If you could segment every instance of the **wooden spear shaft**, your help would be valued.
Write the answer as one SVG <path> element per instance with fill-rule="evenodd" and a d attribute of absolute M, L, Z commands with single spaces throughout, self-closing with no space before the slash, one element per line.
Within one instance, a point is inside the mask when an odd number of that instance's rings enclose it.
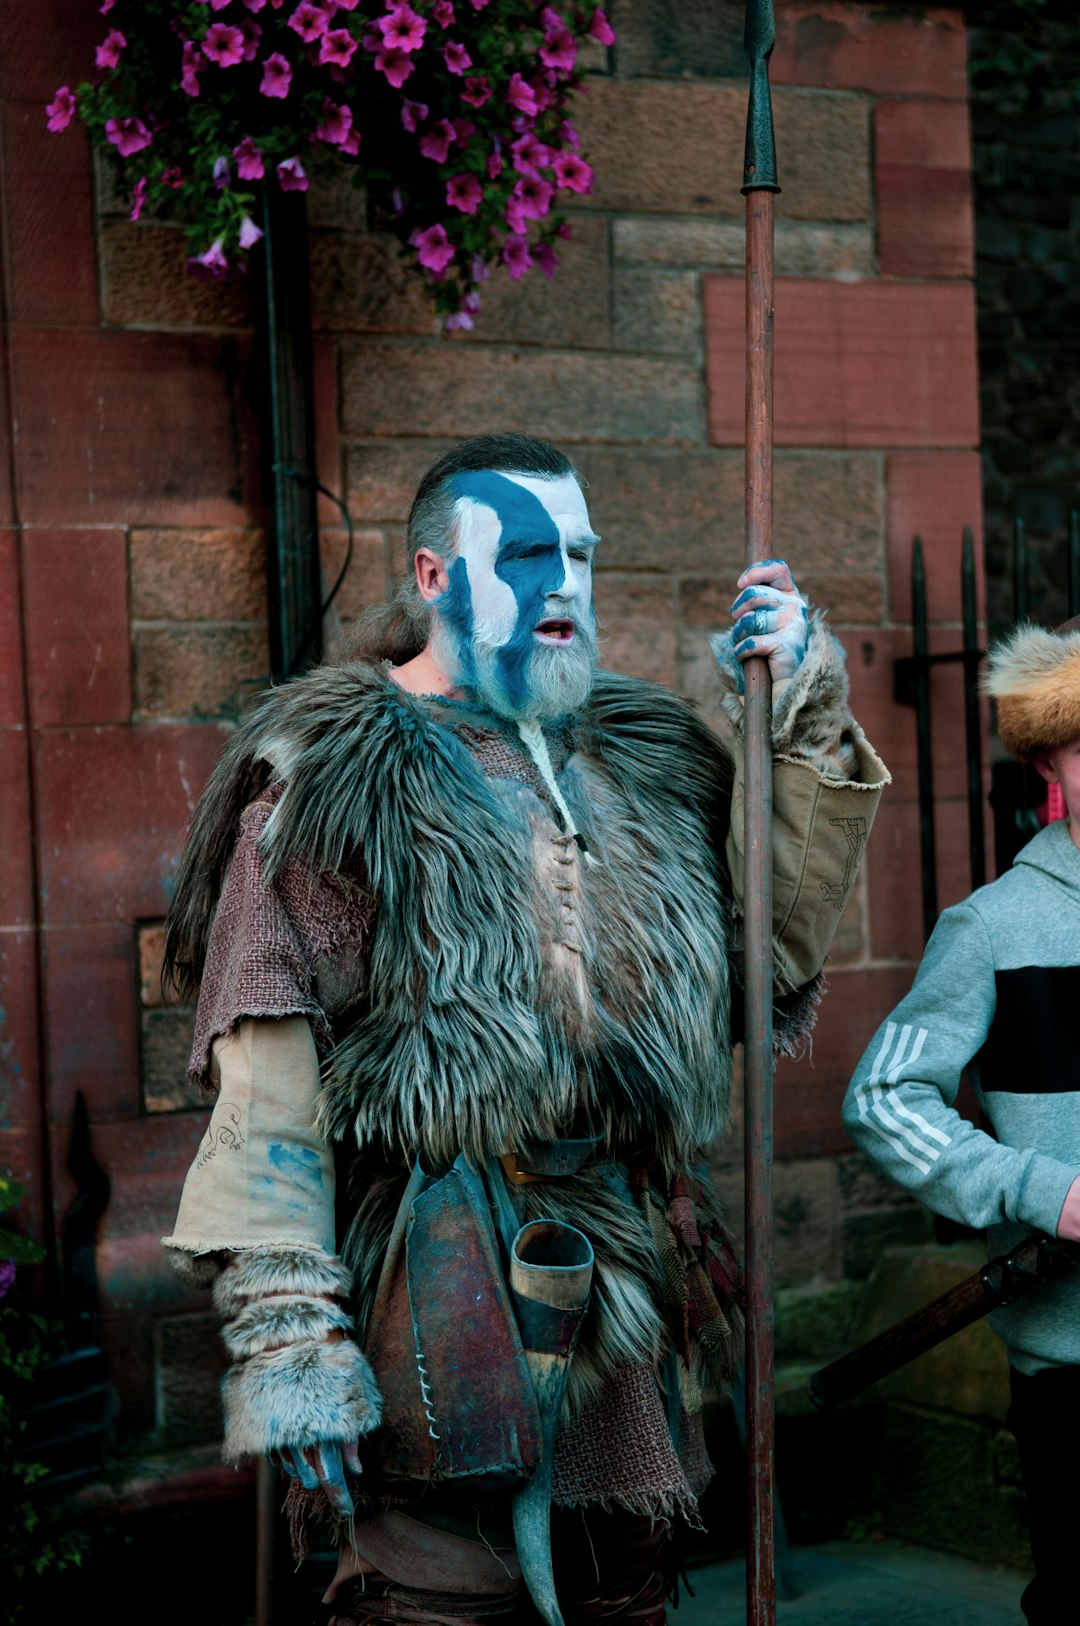
<path fill-rule="evenodd" d="M 773 1037 L 772 1006 L 772 820 L 771 679 L 766 658 L 752 658 L 745 663 L 745 829 L 744 936 L 746 1012 L 745 1045 L 745 1211 L 747 1306 L 746 1398 L 748 1532 L 747 1626 L 773 1626 L 775 1619 L 775 1463 L 772 1242 Z M 751 72 L 743 187 L 746 198 L 745 535 L 747 565 L 772 557 L 774 206 L 777 185 L 768 68 L 774 37 L 772 0 L 748 0 L 745 39 Z"/>

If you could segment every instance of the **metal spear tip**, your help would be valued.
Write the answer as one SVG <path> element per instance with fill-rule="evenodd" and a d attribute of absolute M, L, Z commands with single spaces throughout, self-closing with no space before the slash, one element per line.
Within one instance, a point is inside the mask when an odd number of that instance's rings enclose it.
<path fill-rule="evenodd" d="M 747 0 L 745 18 L 744 47 L 751 63 L 763 62 L 775 46 L 775 36 L 774 14 L 772 0 Z"/>

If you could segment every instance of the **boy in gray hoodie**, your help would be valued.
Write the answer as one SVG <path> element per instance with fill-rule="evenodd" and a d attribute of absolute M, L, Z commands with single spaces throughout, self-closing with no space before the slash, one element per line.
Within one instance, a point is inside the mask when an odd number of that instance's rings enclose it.
<path fill-rule="evenodd" d="M 1003 1253 L 1033 1229 L 1080 1242 L 1080 617 L 1054 632 L 1024 624 L 991 655 L 988 689 L 997 699 L 999 735 L 1008 750 L 1060 788 L 1068 816 L 1049 824 L 1018 854 L 1012 869 L 940 916 L 912 989 L 876 1032 L 847 1089 L 842 1116 L 853 1140 L 877 1166 L 938 1213 L 987 1232 L 990 1253 Z M 1056 1626 L 1077 1616 L 1074 1544 L 1080 1521 L 1080 1276 L 1080 1269 L 992 1315 L 991 1322 L 1008 1347 L 1013 1392 L 1009 1423 L 1019 1442 L 1036 1576 L 1021 1600 L 1029 1626 Z M 967 1068 L 992 1135 L 964 1120 L 954 1108 L 961 1074 Z"/>

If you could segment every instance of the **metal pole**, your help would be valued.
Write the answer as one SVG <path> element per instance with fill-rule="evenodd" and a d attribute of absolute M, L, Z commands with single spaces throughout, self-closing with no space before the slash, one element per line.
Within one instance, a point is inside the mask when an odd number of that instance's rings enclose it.
<path fill-rule="evenodd" d="M 771 679 L 766 659 L 753 658 L 745 663 L 746 828 L 745 833 L 745 1196 L 747 1296 L 746 1369 L 748 1533 L 747 1626 L 771 1626 L 775 1619 L 775 1443 L 773 1346 L 772 1219 L 773 1049 L 772 1016 L 772 843 Z M 746 197 L 746 300 L 745 537 L 747 564 L 772 557 L 774 233 L 774 197 L 778 186 L 767 63 L 775 41 L 772 0 L 747 0 L 745 42 L 751 73 L 742 192 Z"/>
<path fill-rule="evenodd" d="M 986 877 L 980 712 L 978 688 L 979 652 L 973 532 L 970 526 L 965 526 L 963 533 L 962 570 L 963 668 L 968 779 L 968 810 L 971 882 L 973 890 L 985 884 Z"/>
<path fill-rule="evenodd" d="M 925 570 L 921 538 L 917 536 L 913 539 L 912 568 L 913 641 L 916 696 L 917 766 L 924 941 L 930 937 L 937 919 L 936 848 L 934 814 L 930 677 Z"/>

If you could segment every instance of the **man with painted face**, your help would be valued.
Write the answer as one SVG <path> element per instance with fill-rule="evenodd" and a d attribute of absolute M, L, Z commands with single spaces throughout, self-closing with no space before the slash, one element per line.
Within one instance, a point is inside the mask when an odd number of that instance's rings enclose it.
<path fill-rule="evenodd" d="M 726 742 L 665 688 L 599 670 L 592 598 L 596 536 L 572 465 L 550 444 L 510 434 L 464 441 L 423 475 L 408 523 L 411 575 L 392 603 L 361 619 L 349 655 L 265 696 L 226 750 L 196 813 L 169 920 L 166 969 L 186 989 L 201 984 L 190 1076 L 218 1094 L 167 1248 L 187 1279 L 212 1286 L 233 1364 L 224 1384 L 227 1459 L 269 1453 L 289 1475 L 294 1535 L 318 1515 L 340 1524 L 343 1556 L 327 1601 L 337 1622 L 472 1622 L 517 1611 L 524 1586 L 547 1621 L 663 1620 L 672 1525 L 693 1513 L 710 1471 L 701 1431 L 702 1399 L 740 1364 L 740 1276 L 701 1166 L 725 1122 L 740 989 L 742 659 L 762 652 L 774 674 L 776 1043 L 789 1052 L 810 1026 L 822 965 L 888 775 L 850 716 L 842 649 L 801 597 L 784 561 L 764 561 L 738 579 L 733 628 L 714 640 Z"/>

